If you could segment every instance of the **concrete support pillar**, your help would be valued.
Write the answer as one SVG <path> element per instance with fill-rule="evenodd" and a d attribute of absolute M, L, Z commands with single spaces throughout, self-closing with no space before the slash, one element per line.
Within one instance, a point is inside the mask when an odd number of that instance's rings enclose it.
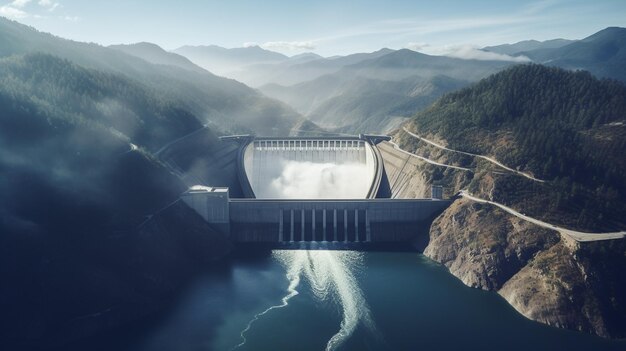
<path fill-rule="evenodd" d="M 322 210 L 322 214 L 323 232 L 323 240 L 324 242 L 327 241 L 326 226 L 326 209 L 324 209 Z"/>
<path fill-rule="evenodd" d="M 312 214 L 312 241 L 316 241 L 316 236 L 315 238 L 316 230 L 316 222 L 315 209 L 313 209 L 311 210 Z"/>
<path fill-rule="evenodd" d="M 290 241 L 293 242 L 294 242 L 294 211 L 292 208 L 290 211 L 290 232 Z"/>
<path fill-rule="evenodd" d="M 304 242 L 305 240 L 305 211 L 303 208 L 301 211 L 301 239 L 300 241 Z"/>
<path fill-rule="evenodd" d="M 365 217 L 366 235 L 366 242 L 371 242 L 371 233 L 369 217 L 367 208 L 366 210 L 365 208 Z"/>
<path fill-rule="evenodd" d="M 283 242 L 283 211 L 281 208 L 279 211 L 279 231 L 278 236 L 279 236 L 278 240 L 279 242 Z"/>
<path fill-rule="evenodd" d="M 355 209 L 355 242 L 358 242 L 359 240 L 359 233 L 358 216 L 358 209 Z"/>
<path fill-rule="evenodd" d="M 333 241 L 337 241 L 338 240 L 337 231 L 338 233 L 337 222 L 337 209 L 334 209 L 333 212 L 333 220 L 334 226 L 333 224 L 334 230 L 334 237 Z"/>
<path fill-rule="evenodd" d="M 344 209 L 344 242 L 348 243 L 348 210 L 346 209 Z"/>

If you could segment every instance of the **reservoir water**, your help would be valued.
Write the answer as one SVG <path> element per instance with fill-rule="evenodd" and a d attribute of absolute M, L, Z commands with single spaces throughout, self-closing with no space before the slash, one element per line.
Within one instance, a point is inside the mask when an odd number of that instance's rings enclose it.
<path fill-rule="evenodd" d="M 129 332 L 111 336 L 97 345 L 103 349 L 154 351 L 177 350 L 272 350 L 353 350 L 595 350 L 626 350 L 626 340 L 613 341 L 586 334 L 545 326 L 524 318 L 496 294 L 466 287 L 442 266 L 415 252 L 290 251 L 239 251 L 221 270 L 200 277 L 186 289 L 169 309 L 156 320 Z"/>

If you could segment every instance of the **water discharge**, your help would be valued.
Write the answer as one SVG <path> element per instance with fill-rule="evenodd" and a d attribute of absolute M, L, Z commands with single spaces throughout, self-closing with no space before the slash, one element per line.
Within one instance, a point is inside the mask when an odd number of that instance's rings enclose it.
<path fill-rule="evenodd" d="M 246 147 L 243 160 L 245 173 L 256 198 L 263 199 L 351 199 L 366 198 L 377 173 L 375 153 L 371 145 L 362 140 L 351 139 L 349 140 L 255 140 Z"/>
<path fill-rule="evenodd" d="M 287 307 L 289 300 L 299 294 L 297 288 L 302 280 L 306 280 L 310 285 L 313 296 L 320 301 L 332 303 L 336 305 L 341 312 L 342 318 L 337 332 L 331 336 L 326 345 L 326 351 L 336 350 L 352 335 L 360 324 L 374 335 L 377 335 L 376 328 L 363 293 L 358 284 L 356 274 L 363 264 L 363 254 L 358 252 L 344 251 L 328 251 L 322 250 L 316 251 L 291 250 L 287 251 L 273 251 L 273 257 L 281 263 L 287 272 L 286 277 L 289 282 L 287 293 L 282 299 L 280 304 L 270 307 L 254 316 L 241 333 L 242 342 L 232 349 L 242 347 L 246 342 L 245 334 L 251 329 L 253 323 L 272 310 Z"/>
<path fill-rule="evenodd" d="M 268 180 L 269 184 L 259 187 L 259 198 L 307 199 L 325 199 L 332 198 L 339 199 L 362 198 L 366 197 L 372 180 L 366 176 L 369 167 L 362 163 L 351 163 L 339 164 L 280 160 L 278 168 L 283 172 Z"/>

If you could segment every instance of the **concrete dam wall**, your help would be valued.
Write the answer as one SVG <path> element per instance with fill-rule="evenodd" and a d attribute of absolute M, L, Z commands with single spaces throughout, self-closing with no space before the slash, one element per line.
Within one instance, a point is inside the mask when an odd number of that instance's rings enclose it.
<path fill-rule="evenodd" d="M 449 206 L 449 201 L 425 199 L 419 200 L 366 199 L 354 200 L 246 200 L 241 199 L 230 201 L 230 222 L 233 239 L 237 242 L 275 242 L 286 243 L 309 242 L 362 243 L 391 242 L 409 242 L 415 239 L 418 229 L 429 225 L 436 215 Z"/>
<path fill-rule="evenodd" d="M 305 243 L 331 243 L 365 245 L 369 243 L 381 243 L 414 242 L 427 237 L 430 224 L 451 202 L 440 198 L 404 199 L 390 199 L 388 194 L 395 194 L 389 184 L 399 184 L 397 176 L 408 160 L 398 159 L 388 173 L 385 169 L 386 160 L 376 145 L 385 138 L 368 136 L 337 138 L 256 138 L 248 136 L 236 136 L 225 139 L 224 143 L 235 141 L 239 144 L 237 160 L 237 173 L 243 198 L 230 198 L 229 188 L 216 188 L 199 185 L 191 187 L 181 198 L 216 229 L 229 234 L 235 243 L 274 243 L 282 246 Z M 391 159 L 392 151 L 383 143 L 384 154 Z"/>

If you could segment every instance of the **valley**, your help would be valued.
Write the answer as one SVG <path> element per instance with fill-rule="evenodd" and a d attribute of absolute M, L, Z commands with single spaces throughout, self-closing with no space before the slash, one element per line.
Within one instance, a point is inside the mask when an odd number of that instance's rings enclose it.
<path fill-rule="evenodd" d="M 215 45 L 186 45 L 167 50 L 153 43 L 103 45 L 64 39 L 0 16 L 0 280 L 0 348 L 10 350 L 112 349 L 153 351 L 162 343 L 173 349 L 292 349 L 306 340 L 311 349 L 404 349 L 421 342 L 433 348 L 489 348 L 488 339 L 505 348 L 518 329 L 545 351 L 560 342 L 573 349 L 623 350 L 626 334 L 626 98 L 626 28 L 609 27 L 577 40 L 532 40 L 473 49 L 483 58 L 430 54 L 402 47 L 327 57 L 311 52 L 287 55 L 253 44 L 230 49 Z M 442 189 L 446 205 L 395 246 L 373 246 L 372 251 L 330 250 L 314 236 L 317 222 L 326 230 L 326 208 L 312 208 L 313 246 L 287 249 L 241 247 L 229 236 L 202 218 L 179 197 L 192 186 L 228 187 L 231 199 L 250 198 L 241 182 L 241 152 L 237 143 L 251 135 L 271 143 L 248 166 L 255 191 L 266 200 L 349 200 L 379 197 L 384 202 L 435 201 L 432 188 Z M 370 219 L 361 207 L 339 219 L 346 229 L 354 222 L 356 242 Z M 378 232 L 393 237 L 408 225 L 399 222 L 380 225 Z M 306 160 L 299 159 L 292 141 L 309 152 Z M 484 328 L 492 328 L 504 336 L 480 334 Z M 527 349 L 534 345 L 525 341 L 513 349 Z M 477 320 L 475 326 L 461 323 L 464 318 Z M 304 241 L 305 208 L 300 222 Z M 280 209 L 280 228 L 287 223 Z M 329 139 L 345 146 L 332 148 Z M 371 195 L 372 178 L 379 182 Z"/>

